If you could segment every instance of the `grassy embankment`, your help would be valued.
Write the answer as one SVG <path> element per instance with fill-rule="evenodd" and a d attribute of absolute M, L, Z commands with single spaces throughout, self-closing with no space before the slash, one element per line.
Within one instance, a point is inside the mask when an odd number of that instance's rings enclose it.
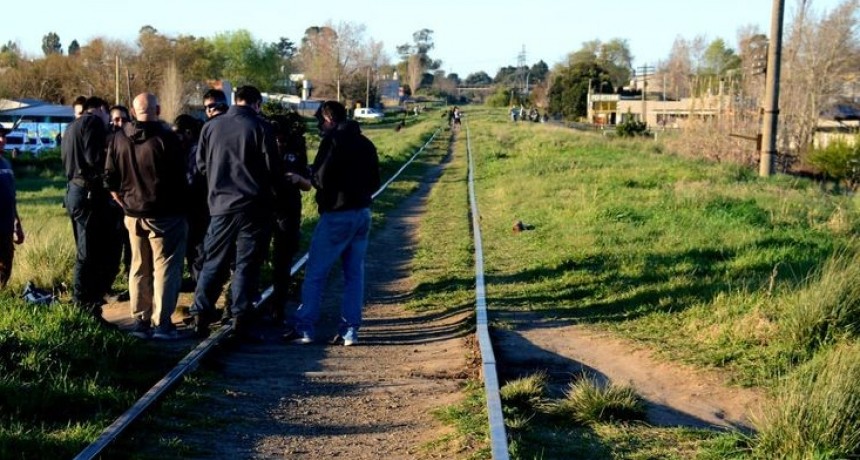
<path fill-rule="evenodd" d="M 610 139 L 546 125 L 507 123 L 502 112 L 485 114 L 472 109 L 469 119 L 476 165 L 490 309 L 506 312 L 528 311 L 608 330 L 641 341 L 665 358 L 721 370 L 737 385 L 763 387 L 777 400 L 756 421 L 757 434 L 749 436 L 566 417 L 558 413 L 568 402 L 541 393 L 529 409 L 506 407 L 515 458 L 840 458 L 860 454 L 858 414 L 860 355 L 856 333 L 860 312 L 860 291 L 855 287 L 860 271 L 860 252 L 854 235 L 860 226 L 855 198 L 825 194 L 815 182 L 783 176 L 760 180 L 754 172 L 736 166 L 679 159 L 651 141 Z M 435 190 L 421 234 L 434 236 L 422 239 L 417 260 L 418 295 L 413 307 L 455 306 L 472 301 L 471 241 L 465 211 L 465 167 L 451 168 Z M 535 229 L 515 234 L 511 229 L 517 219 Z M 568 396 L 582 395 L 580 389 L 570 389 Z"/>
<path fill-rule="evenodd" d="M 50 306 L 30 306 L 18 298 L 25 283 L 30 279 L 42 288 L 70 282 L 73 264 L 74 246 L 69 220 L 61 204 L 65 188 L 58 156 L 49 154 L 37 161 L 16 162 L 19 208 L 28 238 L 18 249 L 10 287 L 0 295 L 0 458 L 69 458 L 90 442 L 118 415 L 157 380 L 182 355 L 182 350 L 167 351 L 157 346 L 141 346 L 141 342 L 123 333 L 101 329 L 90 317 L 69 306 L 67 294 L 61 303 Z M 437 117 L 425 116 L 423 121 L 398 132 L 391 129 L 365 130 L 379 148 L 383 177 L 387 178 L 426 140 L 439 124 Z M 382 198 L 376 212 L 380 214 L 417 186 L 413 183 L 399 183 Z M 305 194 L 305 239 L 316 221 L 316 211 L 311 194 Z M 162 438 L 157 441 L 167 451 L 182 452 L 179 440 Z M 315 143 L 310 133 L 312 157 Z"/>

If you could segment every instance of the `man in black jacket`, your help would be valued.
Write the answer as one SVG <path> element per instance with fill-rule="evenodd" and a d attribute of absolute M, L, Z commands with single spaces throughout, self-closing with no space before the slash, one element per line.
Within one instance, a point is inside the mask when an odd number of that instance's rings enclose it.
<path fill-rule="evenodd" d="M 205 240 L 205 260 L 198 280 L 191 312 L 195 317 L 195 329 L 199 335 L 208 335 L 208 325 L 215 320 L 215 303 L 226 280 L 231 259 L 236 261 L 231 282 L 233 329 L 239 337 L 247 335 L 247 313 L 258 294 L 260 270 L 264 262 L 270 241 L 273 209 L 277 192 L 283 185 L 284 178 L 273 129 L 259 115 L 262 102 L 261 92 L 252 86 L 244 86 L 237 89 L 236 102 L 225 114 L 213 118 L 203 126 L 199 142 L 197 162 L 200 172 L 206 177 L 209 211 L 211 218 Z"/>
<path fill-rule="evenodd" d="M 316 189 L 316 200 L 320 217 L 313 234 L 302 290 L 302 304 L 296 312 L 294 329 L 287 332 L 283 339 L 293 343 L 306 344 L 314 341 L 314 327 L 320 316 L 321 301 L 329 271 L 337 260 L 341 259 L 344 278 L 343 297 L 339 330 L 335 341 L 349 347 L 358 343 L 358 330 L 361 324 L 364 295 L 364 262 L 370 230 L 372 194 L 381 186 L 377 151 L 373 143 L 362 134 L 357 122 L 346 119 L 346 108 L 338 102 L 326 100 L 316 114 L 323 136 L 312 167 L 312 184 Z"/>
<path fill-rule="evenodd" d="M 73 301 L 82 308 L 90 312 L 103 324 L 108 324 L 102 317 L 102 306 L 113 281 L 109 275 L 115 271 L 110 268 L 117 262 L 112 260 L 115 235 L 111 231 L 114 227 L 109 202 L 109 195 L 103 184 L 103 175 L 105 167 L 106 142 L 108 122 L 107 103 L 98 97 L 90 97 L 84 102 L 82 115 L 69 124 L 62 137 L 61 154 L 68 182 L 64 205 L 71 219 L 76 246 L 76 258 L 73 277 Z"/>
<path fill-rule="evenodd" d="M 131 314 L 135 321 L 133 334 L 141 338 L 174 339 L 179 337 L 171 320 L 181 287 L 183 261 L 187 235 L 187 224 L 185 218 L 185 199 L 188 194 L 185 172 L 185 158 L 177 135 L 165 124 L 158 120 L 159 109 L 156 96 L 144 92 L 135 98 L 133 106 L 137 119 L 134 123 L 128 123 L 112 137 L 109 145 L 105 176 L 105 183 L 113 198 L 122 208 L 125 214 L 124 223 L 129 235 L 132 257 L 129 278 Z"/>

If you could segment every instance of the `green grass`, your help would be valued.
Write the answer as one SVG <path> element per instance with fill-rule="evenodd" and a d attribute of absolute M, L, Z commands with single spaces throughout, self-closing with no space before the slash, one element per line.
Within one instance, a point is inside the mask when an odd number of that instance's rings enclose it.
<path fill-rule="evenodd" d="M 105 331 L 90 316 L 69 305 L 33 306 L 5 294 L 0 299 L 0 412 L 0 458 L 69 458 L 92 440 L 117 416 L 122 412 L 165 371 L 171 354 L 140 346 L 134 339 L 115 331 Z"/>
<path fill-rule="evenodd" d="M 829 459 L 856 458 L 860 453 L 860 374 L 860 342 L 854 341 L 838 345 L 832 349 L 823 350 L 813 359 L 796 370 L 778 390 L 775 403 L 766 408 L 765 415 L 757 422 L 758 432 L 753 453 L 755 458 Z"/>
<path fill-rule="evenodd" d="M 684 159 L 669 154 L 661 144 L 646 140 L 610 139 L 544 124 L 505 123 L 503 113 L 470 110 L 468 120 L 476 163 L 476 182 L 483 235 L 488 304 L 497 322 L 515 330 L 530 326 L 517 320 L 517 312 L 543 312 L 547 317 L 587 324 L 639 340 L 665 358 L 719 370 L 737 385 L 756 386 L 779 393 L 799 367 L 833 348 L 857 339 L 858 299 L 855 290 L 860 250 L 854 235 L 860 227 L 859 199 L 825 191 L 811 181 L 784 176 L 758 179 L 756 172 L 739 166 Z M 553 426 L 557 421 L 537 411 L 533 416 L 516 412 L 517 436 L 512 445 L 513 458 L 747 458 L 763 440 L 743 435 L 601 422 L 593 426 Z M 433 238 L 421 238 L 414 277 L 429 288 L 412 302 L 417 307 L 450 306 L 472 302 L 471 236 L 463 226 L 469 217 L 458 213 L 466 199 L 462 150 L 458 149 L 451 168 L 434 191 L 420 234 L 437 236 L 448 244 L 445 248 Z M 840 386 L 838 403 L 815 415 L 838 424 L 837 431 L 856 430 L 853 420 L 839 419 L 852 394 Z M 511 230 L 517 220 L 531 228 L 518 233 Z M 823 458 L 839 450 L 829 440 Z M 796 387 L 790 391 L 800 402 L 806 396 Z M 777 432 L 787 440 L 798 433 Z M 563 446 L 566 437 L 578 446 Z"/>

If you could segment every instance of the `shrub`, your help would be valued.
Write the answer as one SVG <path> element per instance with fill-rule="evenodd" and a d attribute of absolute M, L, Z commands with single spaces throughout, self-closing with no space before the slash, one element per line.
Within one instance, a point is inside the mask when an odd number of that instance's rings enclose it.
<path fill-rule="evenodd" d="M 849 189 L 855 190 L 860 180 L 860 145 L 856 138 L 854 142 L 849 142 L 842 140 L 837 140 L 822 148 L 817 148 L 812 151 L 808 158 L 809 164 L 813 166 L 831 178 L 838 181 L 843 181 Z"/>
<path fill-rule="evenodd" d="M 592 424 L 600 422 L 641 420 L 645 413 L 644 403 L 631 387 L 615 385 L 616 384 L 602 385 L 592 378 L 584 377 L 579 380 L 571 383 L 565 397 L 559 404 L 559 413 L 568 414 L 576 421 L 583 424 Z"/>
<path fill-rule="evenodd" d="M 544 394 L 547 384 L 547 373 L 540 371 L 528 376 L 507 382 L 500 390 L 500 397 L 505 404 L 518 409 L 533 409 L 540 401 Z"/>
<path fill-rule="evenodd" d="M 649 135 L 647 123 L 635 119 L 628 110 L 628 116 L 624 117 L 623 121 L 616 126 L 616 133 L 621 137 L 627 137 L 644 136 Z"/>

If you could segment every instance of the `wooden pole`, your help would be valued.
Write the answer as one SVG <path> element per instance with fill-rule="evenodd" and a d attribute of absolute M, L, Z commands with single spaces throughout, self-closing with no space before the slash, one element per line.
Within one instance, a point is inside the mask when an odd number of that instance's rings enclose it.
<path fill-rule="evenodd" d="M 782 36 L 784 9 L 784 0 L 773 0 L 770 39 L 770 44 L 768 48 L 768 58 L 766 78 L 766 88 L 762 137 L 762 142 L 760 154 L 760 164 L 759 177 L 768 177 L 774 173 L 774 162 L 776 154 L 776 137 L 779 108 L 778 104 L 781 58 Z"/>

